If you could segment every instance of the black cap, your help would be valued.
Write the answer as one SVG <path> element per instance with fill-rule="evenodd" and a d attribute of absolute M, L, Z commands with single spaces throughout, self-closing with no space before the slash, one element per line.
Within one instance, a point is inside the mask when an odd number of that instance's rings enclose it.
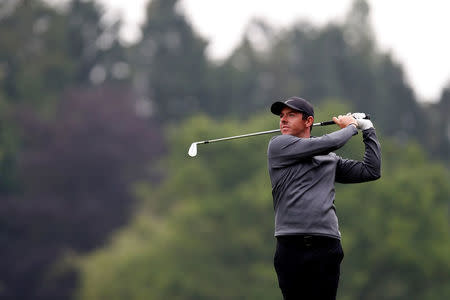
<path fill-rule="evenodd" d="M 290 98 L 283 102 L 282 101 L 278 101 L 272 104 L 271 108 L 271 112 L 276 115 L 280 115 L 280 114 L 282 110 L 286 106 L 303 113 L 307 115 L 308 116 L 313 116 L 314 118 L 314 111 L 313 107 L 307 100 L 297 97 L 293 96 L 295 97 L 290 97 Z"/>

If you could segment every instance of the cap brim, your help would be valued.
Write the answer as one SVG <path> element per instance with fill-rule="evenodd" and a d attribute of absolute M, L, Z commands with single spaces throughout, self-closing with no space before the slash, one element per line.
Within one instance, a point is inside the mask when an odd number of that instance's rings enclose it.
<path fill-rule="evenodd" d="M 271 112 L 274 114 L 279 116 L 280 115 L 283 108 L 287 106 L 284 102 L 278 101 L 271 105 Z"/>
<path fill-rule="evenodd" d="M 271 107 L 271 112 L 274 114 L 278 116 L 280 115 L 283 108 L 288 107 L 289 107 L 299 112 L 304 113 L 304 111 L 300 110 L 294 106 L 290 105 L 280 101 L 276 101 L 278 102 L 273 103 Z"/>

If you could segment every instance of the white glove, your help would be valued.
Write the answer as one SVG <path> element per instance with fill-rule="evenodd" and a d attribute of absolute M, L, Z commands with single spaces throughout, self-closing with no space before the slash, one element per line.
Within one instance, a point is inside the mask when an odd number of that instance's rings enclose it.
<path fill-rule="evenodd" d="M 374 128 L 373 123 L 368 119 L 364 119 L 366 118 L 366 114 L 364 113 L 349 113 L 346 115 L 350 115 L 354 118 L 355 118 L 358 124 L 356 129 L 365 130 L 370 128 Z"/>
<path fill-rule="evenodd" d="M 356 119 L 362 119 L 366 118 L 366 114 L 364 113 L 354 113 L 350 115 L 352 116 Z"/>
<path fill-rule="evenodd" d="M 363 131 L 364 130 L 372 128 L 374 128 L 373 124 L 372 124 L 371 120 L 365 119 L 356 119 L 356 120 L 358 124 L 357 128 Z"/>

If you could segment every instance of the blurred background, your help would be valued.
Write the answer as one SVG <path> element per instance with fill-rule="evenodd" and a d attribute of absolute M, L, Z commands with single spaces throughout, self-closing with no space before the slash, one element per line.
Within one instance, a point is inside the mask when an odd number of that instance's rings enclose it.
<path fill-rule="evenodd" d="M 450 81 L 424 102 L 403 65 L 391 52 L 381 48 L 372 25 L 370 1 L 351 0 L 343 18 L 318 24 L 302 17 L 281 28 L 261 17 L 249 20 L 234 47 L 217 60 L 208 51 L 209 39 L 195 28 L 180 0 L 145 1 L 138 35 L 124 38 L 123 18 L 112 18 L 103 1 L 75 0 L 0 0 L 0 299 L 281 299 L 272 262 L 274 249 L 272 197 L 265 154 L 270 135 L 200 146 L 197 158 L 188 158 L 187 151 L 191 142 L 277 128 L 279 120 L 267 110 L 272 101 L 298 95 L 313 102 L 318 122 L 349 111 L 370 112 L 381 141 L 383 155 L 382 178 L 375 182 L 356 185 L 337 185 L 336 203 L 345 254 L 338 299 L 446 299 L 450 297 Z M 348 158 L 361 159 L 363 148 L 359 134 L 337 153 Z M 313 135 L 323 134 L 336 128 L 314 129 Z M 432 52 L 423 55 L 435 60 Z"/>

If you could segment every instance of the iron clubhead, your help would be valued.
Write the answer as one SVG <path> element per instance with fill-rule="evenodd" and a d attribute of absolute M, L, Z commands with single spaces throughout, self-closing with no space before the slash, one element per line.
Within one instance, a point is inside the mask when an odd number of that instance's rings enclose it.
<path fill-rule="evenodd" d="M 189 156 L 194 157 L 197 155 L 197 143 L 195 142 L 193 143 L 192 143 L 190 147 L 188 152 Z"/>

